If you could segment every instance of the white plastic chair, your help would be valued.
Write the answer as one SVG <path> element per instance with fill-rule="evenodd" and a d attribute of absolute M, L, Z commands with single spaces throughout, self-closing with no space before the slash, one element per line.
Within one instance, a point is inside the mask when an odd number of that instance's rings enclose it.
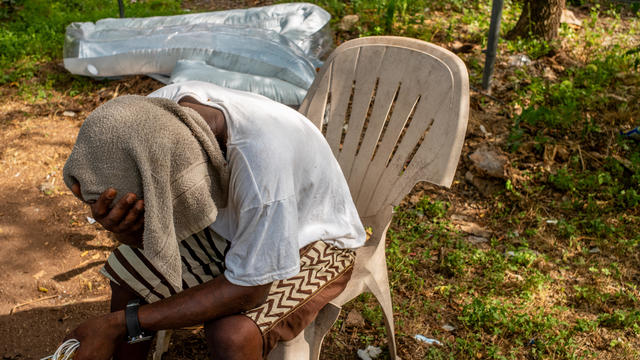
<path fill-rule="evenodd" d="M 465 65 L 457 56 L 442 48 L 416 39 L 396 37 L 367 37 L 345 42 L 332 53 L 317 76 L 300 108 L 301 112 L 326 134 L 326 138 L 340 164 L 365 227 L 371 227 L 373 233 L 365 246 L 357 250 L 356 263 L 352 277 L 345 291 L 321 310 L 315 321 L 293 340 L 279 343 L 269 356 L 269 360 L 318 360 L 323 338 L 337 319 L 344 304 L 365 291 L 371 292 L 382 306 L 392 359 L 397 359 L 391 297 L 388 281 L 385 254 L 385 235 L 391 221 L 393 208 L 421 180 L 447 187 L 451 185 L 460 155 L 467 124 L 469 104 L 468 77 Z M 161 331 L 154 358 L 159 359 L 168 346 L 170 332 Z"/>
<path fill-rule="evenodd" d="M 366 291 L 371 292 L 382 306 L 389 344 L 390 358 L 397 359 L 391 297 L 388 281 L 385 254 L 385 235 L 392 217 L 393 209 L 419 180 L 447 187 L 451 185 L 462 148 L 467 124 L 469 105 L 468 74 L 464 63 L 451 52 L 429 43 L 415 39 L 398 37 L 367 37 L 345 42 L 332 53 L 317 76 L 300 108 L 300 112 L 304 114 L 323 132 L 344 173 L 364 226 L 372 228 L 372 235 L 363 248 L 358 249 L 353 275 L 345 291 L 321 310 L 315 321 L 293 340 L 279 343 L 269 356 L 270 360 L 281 359 L 296 360 L 305 359 L 318 360 L 323 338 L 338 318 L 342 305 Z"/>

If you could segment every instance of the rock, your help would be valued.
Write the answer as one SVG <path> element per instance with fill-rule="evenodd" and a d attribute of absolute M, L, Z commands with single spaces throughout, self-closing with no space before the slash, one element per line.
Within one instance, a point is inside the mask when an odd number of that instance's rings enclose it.
<path fill-rule="evenodd" d="M 582 21 L 577 18 L 574 13 L 570 10 L 564 9 L 562 12 L 560 22 L 564 23 L 578 27 L 582 27 Z"/>
<path fill-rule="evenodd" d="M 468 157 L 473 161 L 474 165 L 481 173 L 498 178 L 505 178 L 505 167 L 507 163 L 507 157 L 487 148 L 486 146 L 483 146 Z"/>
<path fill-rule="evenodd" d="M 356 310 L 351 310 L 348 314 L 345 321 L 345 326 L 348 327 L 364 327 L 365 325 L 365 321 L 361 314 Z"/>
<path fill-rule="evenodd" d="M 354 26 L 359 20 L 359 16 L 357 15 L 347 15 L 343 17 L 338 26 L 339 29 L 343 31 L 348 31 L 352 30 Z"/>
<path fill-rule="evenodd" d="M 76 113 L 72 111 L 64 111 L 62 115 L 66 117 L 75 117 L 76 115 Z"/>

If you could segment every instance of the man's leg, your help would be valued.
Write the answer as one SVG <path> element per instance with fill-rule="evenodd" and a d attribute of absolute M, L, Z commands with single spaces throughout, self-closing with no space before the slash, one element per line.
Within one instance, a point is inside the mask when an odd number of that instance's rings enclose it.
<path fill-rule="evenodd" d="M 263 346 L 262 335 L 255 322 L 244 315 L 233 315 L 205 323 L 205 332 L 211 359 L 218 360 L 258 360 L 262 359 Z"/>
<path fill-rule="evenodd" d="M 147 359 L 148 354 L 152 345 L 152 341 L 146 341 L 134 344 L 129 344 L 124 341 L 117 345 L 114 355 L 114 360 L 132 360 Z M 111 304 L 111 312 L 122 310 L 124 310 L 128 302 L 131 300 L 140 298 L 138 295 L 123 287 L 118 285 L 112 281 L 110 281 L 111 291 L 112 289 Z M 142 298 L 140 303 L 146 303 Z"/>

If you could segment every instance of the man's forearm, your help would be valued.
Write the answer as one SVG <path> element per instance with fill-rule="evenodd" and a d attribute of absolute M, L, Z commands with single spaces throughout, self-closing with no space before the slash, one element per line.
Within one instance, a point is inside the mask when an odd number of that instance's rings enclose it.
<path fill-rule="evenodd" d="M 171 329 L 201 324 L 207 321 L 245 311 L 255 307 L 263 303 L 270 288 L 270 284 L 249 287 L 234 285 L 221 275 L 208 282 L 189 289 L 170 297 L 151 304 L 144 305 L 139 308 L 138 316 L 141 327 L 146 330 L 156 331 L 166 329 Z M 124 315 L 122 310 L 122 314 L 114 314 L 121 324 L 117 325 L 125 332 Z"/>
<path fill-rule="evenodd" d="M 189 289 L 163 300 L 139 307 L 139 320 L 142 328 L 149 330 L 158 330 L 176 328 L 196 325 L 214 319 L 248 310 L 263 303 L 270 288 L 270 284 L 265 285 L 248 287 L 235 285 L 229 282 L 222 274 L 208 282 Z"/>

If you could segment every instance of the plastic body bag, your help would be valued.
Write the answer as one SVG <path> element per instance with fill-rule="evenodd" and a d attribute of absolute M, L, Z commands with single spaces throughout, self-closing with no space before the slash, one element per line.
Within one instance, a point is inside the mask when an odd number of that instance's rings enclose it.
<path fill-rule="evenodd" d="M 279 80 L 306 91 L 313 81 L 316 67 L 321 65 L 320 59 L 332 50 L 333 44 L 329 24 L 330 15 L 320 7 L 305 3 L 291 3 L 256 8 L 161 17 L 113 19 L 103 19 L 93 23 L 72 23 L 67 27 L 64 51 L 64 65 L 71 73 L 95 77 L 109 77 L 139 74 L 157 74 L 169 76 L 179 60 L 194 60 L 193 64 L 202 70 L 204 64 L 224 75 L 224 82 L 235 85 L 229 87 L 260 93 L 275 99 L 287 99 L 285 103 L 296 106 L 290 95 L 284 96 L 277 93 L 279 81 L 267 81 L 261 88 L 259 80 Z M 183 79 L 186 72 L 197 76 L 197 71 L 188 71 L 182 66 Z M 233 79 L 233 73 L 237 73 L 237 79 Z"/>
<path fill-rule="evenodd" d="M 168 83 L 177 83 L 192 80 L 199 80 L 213 83 L 223 87 L 258 93 L 278 102 L 288 105 L 299 105 L 305 97 L 307 91 L 306 88 L 299 87 L 280 79 L 227 71 L 208 65 L 202 61 L 184 60 L 180 60 L 175 66 Z"/>

